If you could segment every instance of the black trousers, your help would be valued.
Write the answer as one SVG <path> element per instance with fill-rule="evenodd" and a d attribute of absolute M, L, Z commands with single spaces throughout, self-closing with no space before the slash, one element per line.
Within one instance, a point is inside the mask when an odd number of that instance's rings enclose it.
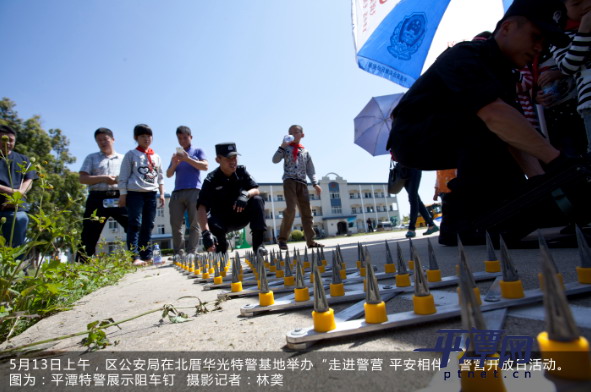
<path fill-rule="evenodd" d="M 249 225 L 253 236 L 253 249 L 256 253 L 263 241 L 263 235 L 267 228 L 264 216 L 264 200 L 259 195 L 250 198 L 244 211 L 238 213 L 231 209 L 222 214 L 210 215 L 208 218 L 208 223 L 211 233 L 215 235 L 218 241 L 216 248 L 217 252 L 224 253 L 228 250 L 228 243 L 226 239 L 226 234 L 231 231 L 239 230 Z"/>
<path fill-rule="evenodd" d="M 103 208 L 103 200 L 111 198 L 119 198 L 119 192 L 109 191 L 110 192 L 94 191 L 90 191 L 87 200 L 84 214 L 83 227 L 81 238 L 81 244 L 84 248 L 79 250 L 75 260 L 83 262 L 87 260 L 85 259 L 94 255 L 96 251 L 96 245 L 99 239 L 105 223 L 109 217 L 114 218 L 127 232 L 128 221 L 127 208 Z M 88 219 L 96 209 L 96 216 L 106 218 L 103 223 L 97 220 L 92 220 Z"/>

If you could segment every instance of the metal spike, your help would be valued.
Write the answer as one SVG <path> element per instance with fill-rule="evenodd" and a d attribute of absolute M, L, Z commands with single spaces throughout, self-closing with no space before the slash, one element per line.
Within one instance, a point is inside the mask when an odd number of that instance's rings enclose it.
<path fill-rule="evenodd" d="M 320 261 L 325 260 L 325 256 L 324 252 L 323 247 L 319 247 L 321 248 L 316 248 L 319 250 L 320 256 Z"/>
<path fill-rule="evenodd" d="M 371 304 L 378 304 L 382 302 L 381 296 L 380 295 L 378 282 L 371 262 L 371 256 L 368 251 L 366 246 L 364 249 L 364 257 L 366 264 L 366 272 L 367 270 L 366 278 L 366 303 Z"/>
<path fill-rule="evenodd" d="M 421 297 L 430 295 L 430 291 L 425 277 L 418 252 L 413 247 L 413 255 L 412 255 L 414 262 L 415 272 L 414 276 L 415 280 L 414 284 L 415 286 L 414 296 Z"/>
<path fill-rule="evenodd" d="M 488 257 L 487 255 L 487 261 L 497 261 L 498 259 L 496 255 L 492 240 L 488 231 L 486 231 L 486 244 Z"/>
<path fill-rule="evenodd" d="M 401 275 L 406 274 L 408 274 L 407 266 L 402 253 L 402 250 L 399 243 L 397 243 L 397 254 L 398 258 L 397 269 L 397 273 Z"/>
<path fill-rule="evenodd" d="M 540 250 L 542 254 L 550 263 L 554 273 L 556 274 L 560 272 L 559 271 L 556 263 L 550 252 L 544 237 L 543 236 L 539 230 L 537 231 L 539 244 L 540 246 Z"/>
<path fill-rule="evenodd" d="M 337 248 L 337 253 L 339 262 L 342 264 L 344 264 L 344 261 L 341 250 L 340 245 L 337 245 L 336 250 Z"/>
<path fill-rule="evenodd" d="M 232 265 L 232 283 L 238 283 L 239 281 L 240 267 L 240 261 L 238 252 L 236 252 L 235 257 L 233 260 Z"/>
<path fill-rule="evenodd" d="M 502 269 L 503 281 L 508 282 L 517 281 L 519 280 L 519 276 L 510 256 L 505 242 L 502 236 L 500 236 L 501 265 Z"/>
<path fill-rule="evenodd" d="M 315 267 L 318 265 L 319 265 L 319 262 L 318 264 L 315 256 L 314 251 L 311 251 L 311 257 L 310 266 L 311 276 L 313 272 Z"/>
<path fill-rule="evenodd" d="M 288 248 L 285 253 L 285 262 L 287 263 L 291 263 L 289 252 Z"/>
<path fill-rule="evenodd" d="M 360 242 L 358 242 L 357 249 L 358 253 L 357 260 L 361 261 L 363 256 L 362 255 L 362 251 Z"/>
<path fill-rule="evenodd" d="M 258 268 L 259 273 L 260 287 L 260 293 L 268 293 L 269 291 L 268 283 L 264 263 L 264 261 L 259 252 L 257 252 L 257 257 L 259 265 L 259 270 Z"/>
<path fill-rule="evenodd" d="M 214 266 L 214 277 L 218 277 L 220 276 L 220 272 L 219 265 L 218 266 L 220 256 L 219 254 L 213 262 Z"/>
<path fill-rule="evenodd" d="M 388 242 L 389 241 L 385 240 L 386 258 L 386 264 L 394 264 L 394 263 L 390 248 L 389 247 Z"/>
<path fill-rule="evenodd" d="M 578 225 L 576 225 L 576 235 L 581 263 L 581 267 L 586 268 L 591 268 L 591 249 L 586 239 L 584 234 Z"/>
<path fill-rule="evenodd" d="M 486 325 L 472 286 L 472 276 L 468 269 L 460 269 L 459 283 L 460 289 L 460 306 L 463 329 L 470 331 L 474 329 L 481 330 L 487 330 Z M 469 334 L 470 347 L 467 347 L 467 351 L 474 351 L 474 337 L 471 331 Z"/>
<path fill-rule="evenodd" d="M 465 271 L 467 275 L 467 279 L 469 280 L 469 284 L 471 289 L 475 287 L 476 287 L 472 272 L 468 264 L 467 259 L 467 258 L 463 244 L 458 236 L 457 240 L 457 244 L 459 252 L 460 260 L 460 277 L 463 271 Z"/>
<path fill-rule="evenodd" d="M 304 280 L 304 275 L 302 263 L 299 258 L 296 258 L 296 287 L 297 289 L 301 289 L 306 287 Z"/>
<path fill-rule="evenodd" d="M 413 242 L 411 238 L 408 238 L 409 248 L 409 259 L 412 259 L 414 250 L 414 246 Z"/>
<path fill-rule="evenodd" d="M 546 329 L 550 340 L 565 342 L 572 341 L 579 338 L 580 333 L 574 319 L 562 287 L 556 275 L 555 269 L 550 258 L 550 254 L 545 241 L 540 241 L 543 280 L 544 284 L 542 286 L 546 318 Z"/>
<path fill-rule="evenodd" d="M 289 262 L 284 262 L 284 277 L 289 277 L 293 276 L 292 270 L 291 267 L 291 263 Z"/>
<path fill-rule="evenodd" d="M 362 263 L 363 266 L 363 262 L 367 260 L 365 260 L 365 255 L 363 247 L 360 243 L 358 243 L 359 245 L 358 244 L 360 251 L 360 259 L 359 259 Z"/>
<path fill-rule="evenodd" d="M 340 276 L 340 264 L 337 259 L 336 253 L 337 252 L 333 251 L 332 258 L 332 279 L 331 283 L 334 284 L 338 284 L 342 283 L 342 280 Z"/>
<path fill-rule="evenodd" d="M 281 265 L 282 262 L 285 263 L 285 261 L 283 257 L 283 253 L 280 251 L 278 251 L 278 259 Z"/>
<path fill-rule="evenodd" d="M 313 269 L 314 277 L 314 311 L 321 313 L 325 312 L 329 310 L 328 301 L 327 301 L 320 272 L 317 267 Z"/>
<path fill-rule="evenodd" d="M 303 261 L 305 262 L 309 262 L 308 252 L 308 248 L 306 247 L 305 249 Z M 313 253 L 312 256 L 313 258 Z"/>
<path fill-rule="evenodd" d="M 428 247 L 429 265 L 429 270 L 439 270 L 439 268 L 437 260 L 434 249 L 431 242 L 429 238 L 427 239 L 428 243 Z M 415 263 L 416 265 L 416 260 Z"/>

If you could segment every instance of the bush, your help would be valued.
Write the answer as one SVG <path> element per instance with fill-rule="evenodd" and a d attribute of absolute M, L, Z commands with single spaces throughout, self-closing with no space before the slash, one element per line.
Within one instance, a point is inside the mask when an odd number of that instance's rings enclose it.
<path fill-rule="evenodd" d="M 164 256 L 172 256 L 175 250 L 167 248 L 163 248 L 162 250 L 161 248 L 161 255 Z"/>
<path fill-rule="evenodd" d="M 298 230 L 293 230 L 291 233 L 291 240 L 294 241 L 302 241 L 304 238 L 304 234 L 302 231 Z"/>

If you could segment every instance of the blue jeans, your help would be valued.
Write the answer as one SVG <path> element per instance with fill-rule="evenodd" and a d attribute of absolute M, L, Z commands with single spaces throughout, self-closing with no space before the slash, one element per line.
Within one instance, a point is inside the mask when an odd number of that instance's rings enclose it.
<path fill-rule="evenodd" d="M 0 218 L 5 217 L 7 222 L 2 225 L 2 234 L 6 241 L 6 246 L 17 247 L 24 244 L 25 240 L 27 227 L 29 220 L 27 213 L 23 211 L 16 212 L 16 219 L 14 222 L 14 231 L 12 240 L 12 244 L 9 243 L 11 236 L 12 227 L 15 214 L 14 210 L 10 211 L 6 210 L 4 211 L 0 211 Z"/>
<path fill-rule="evenodd" d="M 433 220 L 420 198 L 418 192 L 422 174 L 422 170 L 406 168 L 408 172 L 408 177 L 405 183 L 404 187 L 408 194 L 410 207 L 409 231 L 414 231 L 416 228 L 416 222 L 419 212 L 423 217 L 428 226 L 433 226 L 434 224 Z"/>
<path fill-rule="evenodd" d="M 154 224 L 156 209 L 156 192 L 137 192 L 129 191 L 126 198 L 126 203 L 128 215 L 127 243 L 128 249 L 134 253 L 134 258 L 139 258 L 143 260 L 147 260 L 152 258 L 151 239 L 151 234 Z"/>

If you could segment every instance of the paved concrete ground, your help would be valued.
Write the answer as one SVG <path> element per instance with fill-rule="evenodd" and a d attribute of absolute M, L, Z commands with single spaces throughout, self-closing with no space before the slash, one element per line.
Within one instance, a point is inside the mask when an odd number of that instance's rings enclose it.
<path fill-rule="evenodd" d="M 286 348 L 286 333 L 296 328 L 312 327 L 311 309 L 288 312 L 275 312 L 255 317 L 240 317 L 240 308 L 245 305 L 258 303 L 258 297 L 232 299 L 221 304 L 221 310 L 195 316 L 190 322 L 174 324 L 167 321 L 160 323 L 161 311 L 122 324 L 121 329 L 111 328 L 108 332 L 109 340 L 118 344 L 108 347 L 109 352 L 149 351 L 192 352 L 212 352 L 216 351 L 245 352 L 263 351 L 289 357 L 300 355 Z M 212 306 L 218 295 L 218 290 L 203 291 L 203 284 L 198 284 L 168 264 L 162 267 L 146 267 L 126 276 L 116 285 L 99 290 L 79 300 L 72 310 L 57 314 L 41 321 L 0 348 L 4 349 L 58 336 L 84 331 L 90 321 L 112 318 L 117 322 L 170 303 L 192 316 L 198 299 Z M 455 319 L 431 323 L 316 344 L 309 349 L 315 352 L 328 352 L 352 355 L 365 352 L 384 352 L 404 358 L 416 348 L 434 347 L 439 329 L 461 329 L 460 319 Z M 357 259 L 357 241 L 367 245 L 374 264 L 382 271 L 385 258 L 384 240 L 388 240 L 394 255 L 396 242 L 400 242 L 405 255 L 408 256 L 408 241 L 403 238 L 404 232 L 387 232 L 370 235 L 321 240 L 326 245 L 325 253 L 330 263 L 330 252 L 339 243 L 348 268 L 354 267 Z M 510 312 L 504 326 L 507 334 L 535 336 L 544 329 L 542 306 L 531 306 Z M 539 250 L 510 250 L 526 290 L 538 287 Z M 591 295 L 583 295 L 569 300 L 572 306 L 583 336 L 591 340 Z M 576 281 L 575 266 L 579 264 L 577 249 L 551 249 L 566 282 Z M 454 275 L 458 256 L 458 248 L 438 246 L 436 235 L 431 237 L 443 276 Z M 433 377 L 433 372 L 407 372 L 394 389 L 410 391 L 426 387 Z M 474 272 L 483 270 L 487 252 L 484 246 L 466 247 L 469 262 Z M 81 351 L 80 336 L 44 346 L 53 352 Z M 403 295 L 395 298 L 387 304 L 389 313 L 412 310 L 411 296 Z M 419 230 L 418 236 L 413 242 L 422 258 L 422 265 L 428 265 L 427 240 Z M 454 288 L 433 293 L 438 303 L 454 302 Z M 477 284 L 485 294 L 492 281 Z M 337 313 L 351 304 L 333 306 Z M 436 358 L 439 354 L 424 353 L 424 358 Z M 304 242 L 295 246 L 303 249 Z M 277 293 L 276 300 L 282 296 Z"/>

